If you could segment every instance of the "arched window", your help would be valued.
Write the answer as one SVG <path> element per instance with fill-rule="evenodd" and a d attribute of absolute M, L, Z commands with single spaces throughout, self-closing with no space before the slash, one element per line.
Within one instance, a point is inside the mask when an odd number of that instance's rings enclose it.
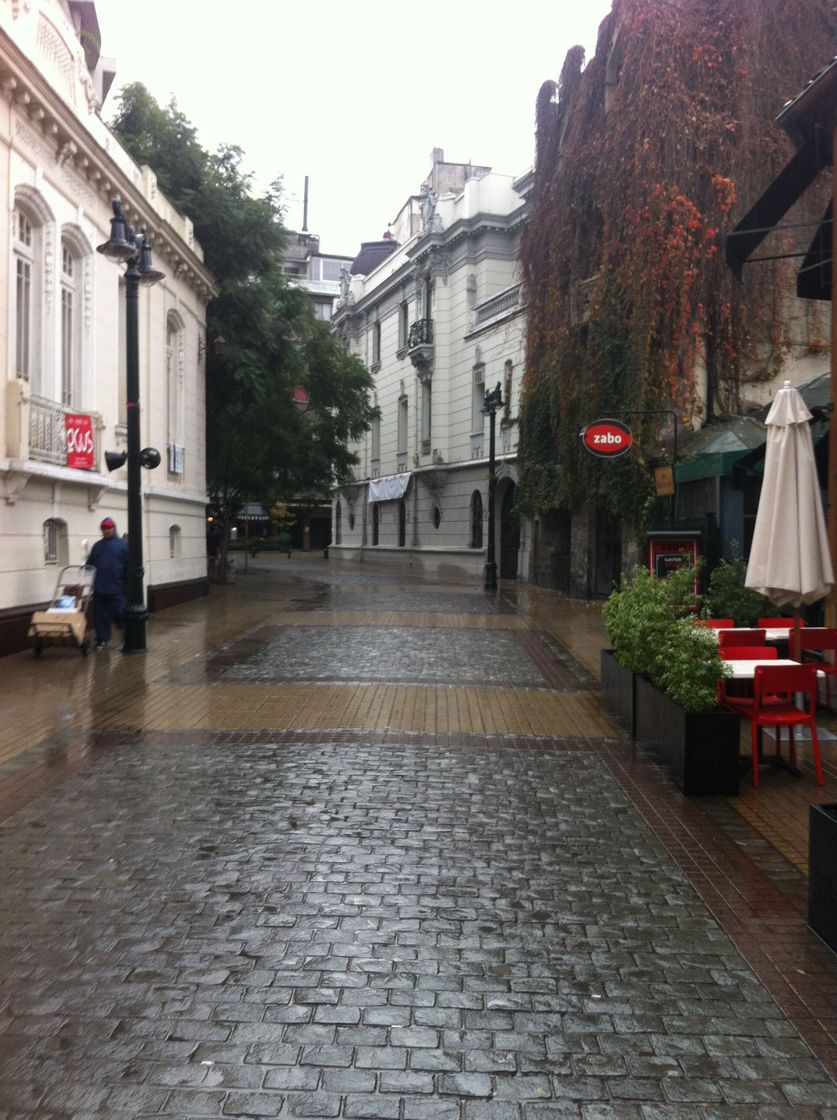
<path fill-rule="evenodd" d="M 485 365 L 481 363 L 473 368 L 473 384 L 471 430 L 471 434 L 482 436 L 485 428 L 485 415 L 483 411 L 485 404 Z"/>
<path fill-rule="evenodd" d="M 430 452 L 432 433 L 432 389 L 431 380 L 428 378 L 421 383 L 421 425 L 422 447 L 423 452 Z"/>
<path fill-rule="evenodd" d="M 179 525 L 174 524 L 169 527 L 169 559 L 180 559 L 182 555 L 182 531 Z"/>
<path fill-rule="evenodd" d="M 406 543 L 406 528 L 407 516 L 406 503 L 403 499 L 399 501 L 398 510 L 398 547 L 404 547 Z"/>
<path fill-rule="evenodd" d="M 60 304 L 60 347 L 61 403 L 71 408 L 80 407 L 80 351 L 81 333 L 79 323 L 81 263 L 72 245 L 62 237 L 61 248 Z"/>
<path fill-rule="evenodd" d="M 183 422 L 184 348 L 184 330 L 182 321 L 176 313 L 170 311 L 166 323 L 166 394 L 168 465 L 169 474 L 183 474 L 183 447 L 184 443 Z"/>
<path fill-rule="evenodd" d="M 335 543 L 339 546 L 342 542 L 342 510 L 341 503 L 338 499 L 335 506 Z"/>
<path fill-rule="evenodd" d="M 14 298 L 14 366 L 15 376 L 23 380 L 32 382 L 32 391 L 40 394 L 42 390 L 39 367 L 41 309 L 40 298 L 42 283 L 42 229 L 33 212 L 19 203 L 15 208 L 13 216 Z"/>
<path fill-rule="evenodd" d="M 381 417 L 379 412 L 371 421 L 370 432 L 370 467 L 373 477 L 377 475 L 380 469 L 381 441 Z M 373 395 L 373 404 L 376 409 L 378 408 L 378 401 L 377 394 Z"/>
<path fill-rule="evenodd" d="M 65 567 L 68 563 L 68 538 L 66 522 L 60 519 L 50 518 L 45 521 L 42 526 L 43 540 L 44 564 Z"/>
<path fill-rule="evenodd" d="M 511 417 L 511 402 L 513 387 L 513 364 L 511 360 L 507 359 L 504 364 L 504 375 L 503 392 L 504 398 L 503 413 L 505 419 Z"/>
<path fill-rule="evenodd" d="M 373 503 L 372 508 L 372 545 L 376 547 L 379 543 L 380 511 L 378 503 Z"/>
<path fill-rule="evenodd" d="M 481 491 L 475 490 L 472 495 L 470 510 L 470 548 L 483 548 L 483 505 Z"/>
<path fill-rule="evenodd" d="M 57 294 L 58 338 L 59 350 L 55 367 L 60 383 L 56 385 L 54 399 L 59 399 L 69 409 L 77 410 L 90 407 L 95 397 L 96 388 L 93 375 L 92 294 L 92 247 L 83 230 L 76 224 L 68 223 L 62 226 L 58 259 L 58 287 Z M 52 392 L 45 392 L 47 396 L 53 397 Z"/>

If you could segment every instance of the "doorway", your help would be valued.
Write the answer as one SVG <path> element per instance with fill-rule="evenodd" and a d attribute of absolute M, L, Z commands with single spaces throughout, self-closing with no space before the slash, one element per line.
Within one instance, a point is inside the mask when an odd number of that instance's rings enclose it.
<path fill-rule="evenodd" d="M 596 514 L 594 559 L 593 566 L 592 593 L 594 597 L 608 597 L 621 576 L 621 527 L 619 522 L 603 509 L 598 509 Z"/>
<path fill-rule="evenodd" d="M 502 491 L 500 499 L 500 557 L 499 574 L 500 578 L 517 579 L 518 557 L 520 542 L 520 525 L 519 516 L 515 507 L 515 495 L 516 487 L 514 482 L 507 480 L 502 484 Z"/>

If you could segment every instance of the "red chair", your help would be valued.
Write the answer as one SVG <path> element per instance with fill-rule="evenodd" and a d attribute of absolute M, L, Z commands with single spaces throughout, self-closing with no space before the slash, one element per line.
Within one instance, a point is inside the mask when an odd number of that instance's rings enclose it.
<path fill-rule="evenodd" d="M 741 660 L 764 661 L 777 659 L 779 653 L 775 647 L 765 645 L 759 646 L 734 646 L 728 648 L 724 653 L 724 660 L 732 661 L 737 660 Z"/>
<path fill-rule="evenodd" d="M 831 680 L 837 678 L 837 630 L 830 628 L 808 628 L 801 636 L 800 660 L 804 663 L 814 663 L 818 669 L 825 674 L 826 688 L 826 705 L 831 708 Z M 825 660 L 828 653 L 834 654 L 834 661 Z"/>
<path fill-rule="evenodd" d="M 763 727 L 776 727 L 777 756 L 781 757 L 781 729 L 787 726 L 789 733 L 790 764 L 795 767 L 796 757 L 793 727 L 804 725 L 811 728 L 812 746 L 817 781 L 820 786 L 824 782 L 815 718 L 817 698 L 817 667 L 811 663 L 789 666 L 756 666 L 754 681 L 754 694 L 748 714 L 736 704 L 736 711 L 749 715 L 752 725 L 752 759 L 754 788 L 759 786 L 759 733 Z M 796 694 L 801 694 L 805 707 L 797 707 L 795 701 Z"/>
<path fill-rule="evenodd" d="M 740 629 L 734 630 L 722 629 L 718 631 L 719 646 L 723 656 L 725 649 L 735 646 L 746 646 L 750 647 L 761 646 L 765 645 L 765 629 Z"/>
<path fill-rule="evenodd" d="M 725 629 L 734 627 L 735 624 L 733 619 L 717 618 L 719 619 L 699 619 L 697 624 L 714 629 Z"/>
<path fill-rule="evenodd" d="M 794 625 L 794 619 L 791 617 L 784 616 L 773 618 L 758 618 L 757 623 L 758 627 L 763 628 L 786 628 L 791 629 Z M 806 622 L 800 618 L 798 626 L 804 627 Z"/>
<path fill-rule="evenodd" d="M 752 695 L 729 693 L 729 686 L 740 687 L 748 682 L 727 678 L 721 678 L 718 682 L 717 698 L 719 703 L 728 707 L 740 714 L 748 714 L 741 711 L 742 707 L 748 708 L 752 703 Z M 739 660 L 760 661 L 768 661 L 777 659 L 778 653 L 776 647 L 765 646 L 732 646 L 722 651 L 724 660 L 731 661 Z"/>

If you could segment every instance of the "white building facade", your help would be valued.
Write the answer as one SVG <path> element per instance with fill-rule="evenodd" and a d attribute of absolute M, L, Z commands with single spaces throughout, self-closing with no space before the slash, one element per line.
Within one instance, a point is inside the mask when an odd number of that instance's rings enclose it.
<path fill-rule="evenodd" d="M 127 443 L 125 301 L 123 270 L 95 251 L 110 235 L 111 200 L 118 196 L 133 227 L 148 231 L 156 267 L 167 274 L 159 285 L 139 290 L 141 445 L 160 449 L 161 467 L 143 473 L 143 514 L 146 596 L 152 609 L 206 592 L 204 336 L 206 303 L 216 291 L 188 219 L 177 213 L 158 190 L 153 171 L 135 164 L 102 122 L 100 104 L 112 74 L 100 57 L 94 4 L 41 0 L 22 3 L 4 1 L 0 6 L 0 190 L 7 218 L 0 228 L 0 594 L 0 653 L 21 647 L 31 610 L 51 597 L 60 566 L 82 562 L 86 543 L 93 544 L 105 513 L 116 518 L 119 533 L 127 528 L 126 468 L 107 472 L 104 451 L 123 452 Z"/>
<path fill-rule="evenodd" d="M 525 319 L 517 261 L 519 240 L 525 223 L 527 181 L 493 173 L 488 167 L 446 163 L 440 150 L 434 150 L 432 170 L 419 195 L 409 198 L 384 240 L 364 245 L 344 283 L 332 322 L 336 334 L 372 371 L 380 419 L 355 450 L 360 458 L 354 481 L 334 495 L 331 558 L 345 560 L 373 559 L 401 567 L 459 578 L 482 578 L 488 549 L 489 418 L 483 411 L 486 393 L 500 386 L 504 402 L 495 413 L 495 557 L 501 579 L 522 575 L 526 536 L 515 513 L 517 414 L 524 360 Z"/>

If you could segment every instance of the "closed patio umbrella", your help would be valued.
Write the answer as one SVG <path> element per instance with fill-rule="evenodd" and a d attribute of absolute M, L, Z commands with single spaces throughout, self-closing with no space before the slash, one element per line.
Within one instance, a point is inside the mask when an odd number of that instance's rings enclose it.
<path fill-rule="evenodd" d="M 809 424 L 811 414 L 798 391 L 787 380 L 777 393 L 766 419 L 767 433 L 764 475 L 745 583 L 780 606 L 789 605 L 795 607 L 797 654 L 798 650 L 798 607 L 824 598 L 834 581 Z"/>

